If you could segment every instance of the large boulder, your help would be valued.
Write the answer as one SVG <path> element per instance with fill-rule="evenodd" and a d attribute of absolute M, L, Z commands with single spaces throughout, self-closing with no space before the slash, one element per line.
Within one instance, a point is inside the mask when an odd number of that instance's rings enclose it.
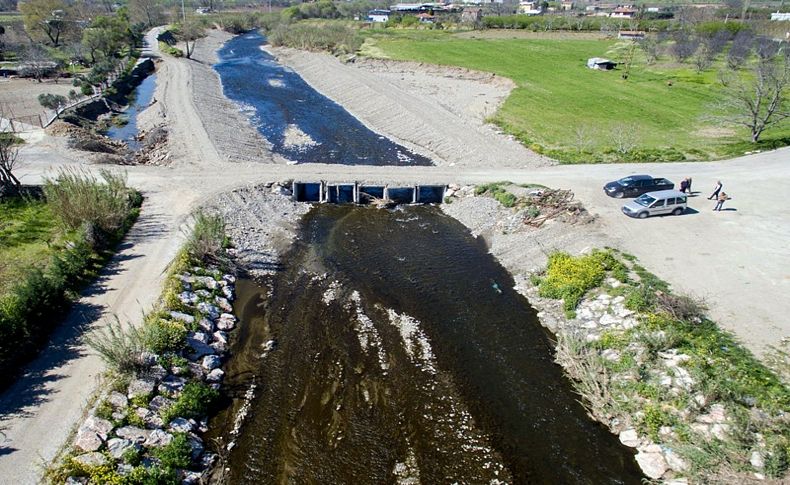
<path fill-rule="evenodd" d="M 146 408 L 142 407 L 138 407 L 135 411 L 135 413 L 143 422 L 148 429 L 152 429 L 161 428 L 164 424 L 163 419 L 156 413 Z"/>
<path fill-rule="evenodd" d="M 216 369 L 211 370 L 206 377 L 206 381 L 211 382 L 221 382 L 224 377 L 224 373 L 225 374 L 223 370 L 219 368 L 214 368 Z"/>
<path fill-rule="evenodd" d="M 98 452 L 89 452 L 72 458 L 73 461 L 85 467 L 96 467 L 100 466 L 105 465 L 108 461 L 107 457 L 103 454 Z"/>
<path fill-rule="evenodd" d="M 669 467 L 663 455 L 659 452 L 639 452 L 635 458 L 640 467 L 647 477 L 654 479 L 660 479 L 669 468 Z"/>
<path fill-rule="evenodd" d="M 163 396 L 159 395 L 154 397 L 149 404 L 149 408 L 153 411 L 158 413 L 162 412 L 166 410 L 173 405 L 174 401 Z"/>
<path fill-rule="evenodd" d="M 199 311 L 211 319 L 215 319 L 219 318 L 221 313 L 220 309 L 216 306 L 212 304 L 204 302 L 197 303 L 197 310 Z"/>
<path fill-rule="evenodd" d="M 116 460 L 120 460 L 127 451 L 131 449 L 139 449 L 139 444 L 134 443 L 130 440 L 121 438 L 113 438 L 107 441 L 107 446 L 109 454 Z"/>
<path fill-rule="evenodd" d="M 221 358 L 216 355 L 208 355 L 203 358 L 202 363 L 202 367 L 207 370 L 212 370 L 217 368 L 221 366 Z"/>
<path fill-rule="evenodd" d="M 186 433 L 191 432 L 193 428 L 193 424 L 187 419 L 178 417 L 172 420 L 169 424 L 169 430 L 175 433 Z"/>
<path fill-rule="evenodd" d="M 135 379 L 128 385 L 127 395 L 129 399 L 132 399 L 139 396 L 147 396 L 153 393 L 157 382 L 152 378 L 147 377 Z"/>
<path fill-rule="evenodd" d="M 111 404 L 115 409 L 124 409 L 128 407 L 128 397 L 119 392 L 114 391 L 109 394 L 107 398 L 107 402 Z"/>
<path fill-rule="evenodd" d="M 173 435 L 164 431 L 160 429 L 156 429 L 151 432 L 148 438 L 144 443 L 144 446 L 149 447 L 162 447 L 168 445 L 173 439 Z"/>
<path fill-rule="evenodd" d="M 168 376 L 161 381 L 158 387 L 159 392 L 169 397 L 176 397 L 180 395 L 187 381 L 185 378 L 181 377 L 172 376 Z"/>
<path fill-rule="evenodd" d="M 116 430 L 115 433 L 119 438 L 123 438 L 139 444 L 145 442 L 148 438 L 151 432 L 147 430 L 133 426 L 126 426 Z"/>
<path fill-rule="evenodd" d="M 113 428 L 112 423 L 104 419 L 91 415 L 85 421 L 78 430 L 75 442 L 75 447 L 83 451 L 94 451 L 98 450 L 106 439 Z"/>

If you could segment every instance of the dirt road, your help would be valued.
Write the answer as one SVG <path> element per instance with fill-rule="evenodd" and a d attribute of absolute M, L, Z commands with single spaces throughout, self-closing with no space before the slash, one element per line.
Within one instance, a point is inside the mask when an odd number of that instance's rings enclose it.
<path fill-rule="evenodd" d="M 141 310 L 151 306 L 159 292 L 163 272 L 179 245 L 190 210 L 223 190 L 262 181 L 287 179 L 416 183 L 476 183 L 496 181 L 532 182 L 572 189 L 591 211 L 599 215 L 601 231 L 610 234 L 612 244 L 639 257 L 644 265 L 677 288 L 707 298 L 713 317 L 725 328 L 732 330 L 755 352 L 790 333 L 786 318 L 790 308 L 790 247 L 790 208 L 781 200 L 790 181 L 787 149 L 724 162 L 638 165 L 539 166 L 543 161 L 510 159 L 520 152 L 492 130 L 472 126 L 469 139 L 457 138 L 456 143 L 469 143 L 472 163 L 438 167 L 398 167 L 299 165 L 254 162 L 252 157 L 235 158 L 218 149 L 218 138 L 203 120 L 212 119 L 212 113 L 200 113 L 189 88 L 195 86 L 193 76 L 206 74 L 204 69 L 194 69 L 187 60 L 166 58 L 160 71 L 156 97 L 165 108 L 163 121 L 170 127 L 173 164 L 168 167 L 127 167 L 130 183 L 143 191 L 146 197 L 141 216 L 115 259 L 98 282 L 88 289 L 42 357 L 33 363 L 16 385 L 0 397 L 0 473 L 3 483 L 32 484 L 41 478 L 41 469 L 32 464 L 50 462 L 79 418 L 102 370 L 102 363 L 82 346 L 80 336 L 102 323 L 102 316 L 114 314 L 135 324 L 141 321 Z M 718 178 L 733 198 L 726 207 L 734 210 L 712 213 L 711 203 L 698 195 L 689 204 L 696 210 L 684 216 L 631 220 L 619 213 L 620 202 L 606 197 L 601 190 L 603 183 L 629 173 L 652 173 L 676 180 L 692 175 L 695 191 L 708 190 Z M 78 154 L 65 149 L 65 141 L 40 135 L 41 141 L 22 149 L 20 176 L 25 183 L 34 183 L 57 166 L 82 164 Z M 427 152 L 443 150 L 445 160 L 464 157 L 464 149 L 434 143 L 434 137 L 407 140 Z M 411 119 L 423 112 L 416 97 L 405 86 L 397 92 Z M 375 111 L 353 110 L 368 124 L 387 133 Z M 317 64 L 328 79 L 334 75 L 335 65 L 321 57 Z M 468 126 L 468 120 L 459 119 L 449 126 Z M 375 82 L 375 74 L 368 73 L 361 82 Z M 451 120 L 451 110 L 445 110 L 440 117 Z M 343 80 L 354 84 L 344 69 Z M 394 138 L 411 136 L 402 130 Z"/>

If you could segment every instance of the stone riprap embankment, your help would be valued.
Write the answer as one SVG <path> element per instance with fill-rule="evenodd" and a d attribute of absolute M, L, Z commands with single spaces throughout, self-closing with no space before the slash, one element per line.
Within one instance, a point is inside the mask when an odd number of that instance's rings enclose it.
<path fill-rule="evenodd" d="M 182 462 L 176 471 L 178 479 L 184 483 L 200 483 L 218 456 L 208 450 L 200 434 L 207 432 L 206 396 L 212 394 L 197 389 L 219 390 L 224 377 L 221 366 L 228 350 L 229 334 L 236 326 L 237 320 L 233 313 L 235 275 L 222 273 L 218 268 L 195 268 L 175 275 L 181 290 L 177 295 L 180 311 L 164 310 L 157 312 L 156 318 L 163 322 L 192 329 L 186 333 L 184 346 L 180 351 L 157 353 L 147 351 L 140 354 L 141 369 L 123 389 L 110 391 L 103 396 L 77 431 L 70 454 L 65 458 L 63 468 L 74 475 L 67 478 L 65 483 L 101 483 L 100 471 L 121 476 L 135 476 L 155 473 L 137 468 L 156 469 L 161 466 L 160 451 L 180 440 L 189 448 L 188 463 Z"/>

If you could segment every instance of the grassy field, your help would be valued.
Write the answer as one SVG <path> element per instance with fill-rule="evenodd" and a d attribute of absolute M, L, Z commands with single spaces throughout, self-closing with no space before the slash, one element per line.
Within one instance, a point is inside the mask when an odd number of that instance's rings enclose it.
<path fill-rule="evenodd" d="M 463 67 L 496 73 L 514 80 L 518 85 L 492 120 L 527 145 L 566 162 L 585 162 L 646 160 L 709 159 L 722 158 L 761 148 L 770 148 L 789 144 L 790 127 L 767 132 L 759 147 L 750 144 L 744 132 L 722 127 L 706 118 L 719 90 L 716 67 L 698 74 L 691 65 L 677 65 L 665 58 L 648 67 L 638 51 L 627 81 L 621 78 L 622 70 L 605 72 L 586 69 L 586 60 L 591 57 L 605 57 L 615 60 L 621 59 L 625 44 L 603 39 L 483 39 L 432 31 L 401 31 L 394 33 L 370 35 L 361 49 L 364 55 Z M 634 146 L 630 153 L 623 153 L 626 146 Z"/>
<path fill-rule="evenodd" d="M 42 267 L 48 263 L 55 251 L 51 244 L 58 234 L 58 229 L 50 209 L 45 202 L 41 201 L 15 198 L 7 201 L 0 202 L 0 295 L 5 294 L 15 282 L 19 281 L 29 267 L 34 266 Z"/>

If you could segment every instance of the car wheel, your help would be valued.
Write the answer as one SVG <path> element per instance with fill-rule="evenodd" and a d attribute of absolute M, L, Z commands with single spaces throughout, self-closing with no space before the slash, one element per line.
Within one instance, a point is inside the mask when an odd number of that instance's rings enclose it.
<path fill-rule="evenodd" d="M 615 192 L 613 195 L 615 198 L 620 199 L 624 197 L 624 193 L 621 191 L 617 191 L 619 192 Z"/>
<path fill-rule="evenodd" d="M 672 214 L 678 216 L 676 215 L 680 215 L 685 211 L 681 208 L 677 208 L 672 211 Z"/>
<path fill-rule="evenodd" d="M 637 217 L 641 219 L 644 219 L 648 217 L 648 213 L 644 211 L 638 214 Z"/>

